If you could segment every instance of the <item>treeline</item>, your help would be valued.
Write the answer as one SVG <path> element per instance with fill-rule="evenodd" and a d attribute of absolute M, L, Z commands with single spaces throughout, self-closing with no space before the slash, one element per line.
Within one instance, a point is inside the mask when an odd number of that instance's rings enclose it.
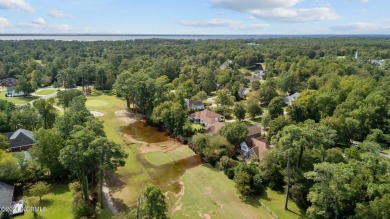
<path fill-rule="evenodd" d="M 34 139 L 36 143 L 30 150 L 31 158 L 24 157 L 24 153 L 16 153 L 15 158 L 9 151 L 9 146 L 6 138 L 0 138 L 0 179 L 15 182 L 29 183 L 43 180 L 55 182 L 59 180 L 74 181 L 78 183 L 71 186 L 74 193 L 73 202 L 73 213 L 76 218 L 85 217 L 92 217 L 96 214 L 94 205 L 98 204 L 103 209 L 103 195 L 102 188 L 105 171 L 115 171 L 117 167 L 124 165 L 127 155 L 119 145 L 107 139 L 101 122 L 92 116 L 85 106 L 86 99 L 81 91 L 74 89 L 59 92 L 58 99 L 59 104 L 65 109 L 64 115 L 59 116 L 53 106 L 53 100 L 37 100 L 32 106 L 28 105 L 20 107 L 16 107 L 7 101 L 0 100 L 2 110 L 10 110 L 15 111 L 10 113 L 10 121 L 17 120 L 18 127 L 10 127 L 14 131 L 18 128 L 25 128 L 34 131 Z M 97 192 L 89 189 L 97 187 Z M 19 117 L 20 113 L 24 117 Z"/>

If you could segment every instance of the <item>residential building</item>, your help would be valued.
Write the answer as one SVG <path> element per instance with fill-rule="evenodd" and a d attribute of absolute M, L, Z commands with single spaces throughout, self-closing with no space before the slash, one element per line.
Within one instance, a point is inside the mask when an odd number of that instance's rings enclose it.
<path fill-rule="evenodd" d="M 300 93 L 297 92 L 289 96 L 286 96 L 282 99 L 284 99 L 284 103 L 287 105 L 291 106 L 294 101 L 300 96 Z"/>
<path fill-rule="evenodd" d="M 32 147 L 34 143 L 33 132 L 24 129 L 20 129 L 15 132 L 11 132 L 3 134 L 8 138 L 8 139 L 10 146 L 11 151 L 14 152 L 21 151 L 25 151 Z"/>
<path fill-rule="evenodd" d="M 207 109 L 201 111 L 190 114 L 189 118 L 192 122 L 201 124 L 205 126 L 205 132 L 208 133 L 215 133 L 225 125 L 224 120 L 224 116 L 214 112 Z"/>
<path fill-rule="evenodd" d="M 0 215 L 3 209 L 11 208 L 14 197 L 14 186 L 10 185 L 0 181 Z M 10 212 L 11 214 L 13 213 L 11 212 Z"/>
<path fill-rule="evenodd" d="M 13 97 L 24 96 L 25 94 L 24 92 L 20 91 L 21 92 L 16 92 L 14 88 L 15 87 L 7 87 L 7 91 L 6 93 L 7 97 Z"/>
<path fill-rule="evenodd" d="M 188 109 L 191 110 L 195 111 L 204 110 L 205 108 L 205 107 L 202 101 L 193 101 L 189 99 L 184 99 L 185 104 Z"/>
<path fill-rule="evenodd" d="M 0 80 L 0 86 L 9 87 L 11 87 L 16 86 L 16 85 L 18 81 L 17 79 L 13 78 L 7 78 Z"/>

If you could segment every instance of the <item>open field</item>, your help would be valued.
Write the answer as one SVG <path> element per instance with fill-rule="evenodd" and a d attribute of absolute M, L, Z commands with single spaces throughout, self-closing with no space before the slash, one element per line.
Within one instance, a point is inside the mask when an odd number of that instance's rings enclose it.
<path fill-rule="evenodd" d="M 264 209 L 260 207 L 259 203 L 249 204 L 242 202 L 233 181 L 228 179 L 223 173 L 207 166 L 208 165 L 202 165 L 189 170 L 183 175 L 182 179 L 184 186 L 184 194 L 181 198 L 181 202 L 176 203 L 177 200 L 169 200 L 171 205 L 176 205 L 172 213 L 171 211 L 172 218 L 243 218 L 255 218 L 259 219 L 266 218 L 272 218 Z"/>
<path fill-rule="evenodd" d="M 45 90 L 40 90 L 35 92 L 36 95 L 47 95 L 57 92 L 57 89 L 43 89 Z"/>
<path fill-rule="evenodd" d="M 285 211 L 284 209 L 285 197 L 285 193 L 283 192 L 274 191 L 268 188 L 267 188 L 265 192 L 261 195 L 260 200 L 280 218 L 287 218 L 291 219 L 298 218 L 296 219 L 301 218 L 304 213 L 298 207 L 295 203 L 290 200 L 289 199 L 288 205 L 289 211 Z"/>
<path fill-rule="evenodd" d="M 183 162 L 187 166 L 189 161 L 193 161 L 194 152 L 185 146 L 178 147 L 172 150 L 166 151 L 154 151 L 141 154 L 138 148 L 147 143 L 125 143 L 121 135 L 120 127 L 125 125 L 132 121 L 132 119 L 124 119 L 118 111 L 126 109 L 125 102 L 113 95 L 98 94 L 87 97 L 87 105 L 88 109 L 98 111 L 105 115 L 98 118 L 104 122 L 104 129 L 108 137 L 112 140 L 122 145 L 123 149 L 129 154 L 124 167 L 120 167 L 115 173 L 109 174 L 106 180 L 110 189 L 110 193 L 117 207 L 121 210 L 127 210 L 130 205 L 135 204 L 142 186 L 145 182 L 151 182 L 159 185 L 168 198 L 169 210 L 172 218 L 222 218 L 273 218 L 255 201 L 251 204 L 243 203 L 239 197 L 233 181 L 228 179 L 223 173 L 205 165 L 200 165 L 196 164 L 184 167 L 175 165 L 179 162 Z M 284 195 L 275 194 L 276 200 L 283 199 Z M 287 212 L 288 218 L 298 218 L 292 213 Z M 277 206 L 269 207 L 277 209 Z"/>

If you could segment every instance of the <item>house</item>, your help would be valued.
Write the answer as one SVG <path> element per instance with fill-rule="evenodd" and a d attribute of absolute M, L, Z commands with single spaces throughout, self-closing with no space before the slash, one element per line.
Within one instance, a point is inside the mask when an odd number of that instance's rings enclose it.
<path fill-rule="evenodd" d="M 250 90 L 247 88 L 242 88 L 244 87 L 240 88 L 239 87 L 238 94 L 241 98 L 243 98 L 250 94 Z"/>
<path fill-rule="evenodd" d="M 18 81 L 17 79 L 13 78 L 7 78 L 0 80 L 0 86 L 9 87 L 11 87 L 16 86 L 16 85 Z"/>
<path fill-rule="evenodd" d="M 220 69 L 224 70 L 228 68 L 230 65 L 231 64 L 234 62 L 231 60 L 227 60 L 227 61 L 223 63 L 220 67 Z"/>
<path fill-rule="evenodd" d="M 300 93 L 297 92 L 289 96 L 286 96 L 282 99 L 284 99 L 284 103 L 287 105 L 291 106 L 294 101 L 300 96 Z"/>
<path fill-rule="evenodd" d="M 192 122 L 201 124 L 205 126 L 205 129 L 206 133 L 215 133 L 225 125 L 224 120 L 224 116 L 214 112 L 207 109 L 201 111 L 190 114 L 189 118 Z"/>
<path fill-rule="evenodd" d="M 249 152 L 248 155 L 249 159 L 252 159 L 253 157 L 258 160 L 261 160 L 264 156 L 265 152 L 271 147 L 269 147 L 269 143 L 266 139 L 258 138 L 252 138 L 252 147 Z"/>
<path fill-rule="evenodd" d="M 11 210 L 12 203 L 14 198 L 14 186 L 10 185 L 0 181 L 0 215 L 3 210 L 7 209 Z M 10 212 L 11 214 L 13 213 L 11 212 Z"/>
<path fill-rule="evenodd" d="M 254 74 L 249 76 L 245 76 L 243 77 L 249 81 L 249 83 L 247 84 L 251 85 L 254 81 L 258 81 L 265 80 L 265 73 L 262 71 L 258 72 L 257 74 Z"/>
<path fill-rule="evenodd" d="M 248 132 L 247 136 L 245 140 L 246 144 L 250 146 L 251 148 L 252 146 L 252 140 L 250 139 L 254 138 L 258 138 L 261 137 L 261 128 L 259 126 L 255 125 L 251 125 L 247 127 L 248 131 Z"/>
<path fill-rule="evenodd" d="M 14 87 L 7 87 L 6 96 L 9 97 L 13 97 L 24 96 L 25 94 L 24 92 L 20 91 L 21 92 L 16 92 L 14 89 Z"/>
<path fill-rule="evenodd" d="M 15 132 L 11 132 L 3 134 L 8 138 L 8 139 L 10 146 L 11 151 L 14 152 L 21 151 L 25 151 L 32 147 L 32 146 L 34 143 L 33 132 L 24 129 L 20 129 Z"/>
<path fill-rule="evenodd" d="M 204 110 L 205 108 L 205 107 L 202 101 L 193 101 L 189 99 L 184 99 L 185 104 L 188 109 L 191 110 L 198 111 L 200 110 Z"/>

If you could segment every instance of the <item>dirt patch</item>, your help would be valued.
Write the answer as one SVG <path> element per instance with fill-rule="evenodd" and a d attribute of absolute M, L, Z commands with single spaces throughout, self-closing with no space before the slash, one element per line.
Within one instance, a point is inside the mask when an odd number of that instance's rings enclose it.
<path fill-rule="evenodd" d="M 146 153 L 159 151 L 160 152 L 167 152 L 175 149 L 182 146 L 182 144 L 181 143 L 174 140 L 172 140 L 168 141 L 159 143 L 143 144 L 142 144 L 138 149 L 140 153 Z"/>
<path fill-rule="evenodd" d="M 131 113 L 125 110 L 118 110 L 120 111 L 115 111 L 115 113 L 114 114 L 121 120 L 127 124 L 131 124 L 136 122 L 137 120 L 135 117 L 134 119 L 135 115 L 134 113 Z"/>
<path fill-rule="evenodd" d="M 175 207 L 173 209 L 172 213 L 177 212 L 175 211 L 180 211 L 182 209 L 182 205 L 183 205 L 181 201 L 185 191 L 184 183 L 183 181 L 179 181 L 180 186 L 180 190 L 179 193 L 173 194 L 177 199 L 178 197 L 178 199 L 175 203 Z M 168 197 L 168 193 L 171 193 L 169 192 L 168 192 L 164 195 L 167 197 Z"/>
<path fill-rule="evenodd" d="M 123 134 L 122 136 L 126 143 L 133 144 L 140 144 L 140 146 L 138 148 L 139 153 L 143 153 L 141 154 L 152 152 L 167 152 L 183 146 L 181 143 L 175 140 L 171 140 L 163 142 L 155 143 L 149 143 L 142 141 L 140 141 L 127 134 Z"/>
<path fill-rule="evenodd" d="M 90 111 L 91 114 L 95 117 L 100 117 L 104 116 L 104 113 L 103 113 L 96 111 Z"/>
<path fill-rule="evenodd" d="M 211 219 L 211 216 L 208 214 L 207 213 L 203 214 L 202 212 L 198 212 L 200 217 L 206 219 Z"/>

